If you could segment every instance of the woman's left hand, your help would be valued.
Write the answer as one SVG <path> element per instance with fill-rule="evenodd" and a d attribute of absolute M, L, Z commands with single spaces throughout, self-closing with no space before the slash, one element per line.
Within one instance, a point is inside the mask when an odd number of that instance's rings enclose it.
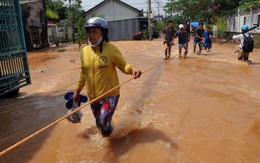
<path fill-rule="evenodd" d="M 132 68 L 132 72 L 134 79 L 136 79 L 140 77 L 142 73 L 140 70 L 133 66 Z"/>

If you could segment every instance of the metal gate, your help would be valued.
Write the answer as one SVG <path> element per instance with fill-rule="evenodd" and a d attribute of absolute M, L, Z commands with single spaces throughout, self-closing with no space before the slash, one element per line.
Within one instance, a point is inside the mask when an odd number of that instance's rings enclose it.
<path fill-rule="evenodd" d="M 20 88 L 27 85 L 31 83 L 27 58 L 24 34 L 21 15 L 19 0 L 0 0 L 0 96 L 7 93 L 14 91 L 18 92 Z"/>

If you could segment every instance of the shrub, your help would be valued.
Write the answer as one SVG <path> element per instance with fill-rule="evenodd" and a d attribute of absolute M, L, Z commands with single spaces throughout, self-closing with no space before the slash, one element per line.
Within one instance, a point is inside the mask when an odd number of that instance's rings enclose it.
<path fill-rule="evenodd" d="M 224 17 L 219 18 L 217 20 L 217 24 L 218 36 L 219 38 L 223 38 L 226 30 L 227 30 L 227 25 L 226 18 Z"/>

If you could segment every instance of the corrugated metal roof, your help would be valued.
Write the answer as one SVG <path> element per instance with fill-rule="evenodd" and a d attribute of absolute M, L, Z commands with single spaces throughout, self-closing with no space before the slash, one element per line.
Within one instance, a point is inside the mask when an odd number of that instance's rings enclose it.
<path fill-rule="evenodd" d="M 20 0 L 20 4 L 31 3 L 38 2 L 42 2 L 42 0 Z"/>
<path fill-rule="evenodd" d="M 92 8 L 86 11 L 85 14 L 86 15 L 92 11 L 98 8 L 108 2 L 112 0 L 105 0 L 103 1 Z M 140 12 L 142 11 L 138 9 L 122 1 L 118 0 L 114 1 L 125 6 L 135 11 Z"/>

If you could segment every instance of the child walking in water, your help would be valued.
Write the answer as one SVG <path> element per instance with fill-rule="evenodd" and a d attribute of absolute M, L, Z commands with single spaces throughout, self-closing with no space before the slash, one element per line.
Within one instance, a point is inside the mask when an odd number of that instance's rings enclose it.
<path fill-rule="evenodd" d="M 94 17 L 89 19 L 86 23 L 85 27 L 87 32 L 89 45 L 84 47 L 81 52 L 81 70 L 76 91 L 74 92 L 73 99 L 78 102 L 80 96 L 79 95 L 82 90 L 84 86 L 86 86 L 87 94 L 90 100 L 92 100 L 98 97 L 104 93 L 119 85 L 118 75 L 117 74 L 116 67 L 126 74 L 132 74 L 135 79 L 141 77 L 141 71 L 134 66 L 128 63 L 123 57 L 119 49 L 109 42 L 108 35 L 108 26 L 107 22 L 102 18 L 98 17 Z M 101 97 L 96 101 L 91 103 L 91 109 L 96 120 L 96 124 L 102 135 L 105 137 L 109 136 L 113 130 L 111 123 L 112 118 L 120 96 L 119 88 L 118 88 Z"/>
<path fill-rule="evenodd" d="M 188 35 L 187 31 L 184 30 L 184 27 L 181 23 L 179 26 L 179 31 L 176 32 L 175 37 L 176 39 L 178 36 L 179 53 L 179 57 L 183 56 L 181 55 L 182 49 L 183 48 L 185 49 L 184 56 L 185 59 L 188 51 L 187 47 L 188 41 Z"/>
<path fill-rule="evenodd" d="M 204 32 L 203 23 L 199 23 L 199 27 L 195 30 L 194 45 L 194 51 L 193 49 L 194 54 L 196 51 L 196 47 L 198 43 L 199 46 L 199 53 L 196 54 L 200 54 L 202 49 L 203 34 Z"/>
<path fill-rule="evenodd" d="M 210 48 L 211 50 L 212 44 L 213 32 L 211 31 L 209 26 L 208 25 L 205 29 L 204 34 L 203 32 L 204 41 L 205 51 L 206 49 L 209 53 Z"/>
<path fill-rule="evenodd" d="M 183 24 L 184 30 L 188 33 L 188 37 L 187 48 L 188 50 L 190 39 L 190 28 L 188 23 L 187 25 L 187 22 Z"/>
<path fill-rule="evenodd" d="M 163 45 L 164 43 L 165 51 L 165 58 L 164 58 L 165 60 L 169 58 L 170 58 L 171 52 L 171 47 L 175 44 L 173 43 L 174 37 L 174 35 L 176 31 L 175 30 L 173 27 L 173 25 L 174 25 L 172 20 L 171 19 L 168 23 L 168 24 L 167 28 L 164 29 L 162 33 L 164 38 Z"/>

